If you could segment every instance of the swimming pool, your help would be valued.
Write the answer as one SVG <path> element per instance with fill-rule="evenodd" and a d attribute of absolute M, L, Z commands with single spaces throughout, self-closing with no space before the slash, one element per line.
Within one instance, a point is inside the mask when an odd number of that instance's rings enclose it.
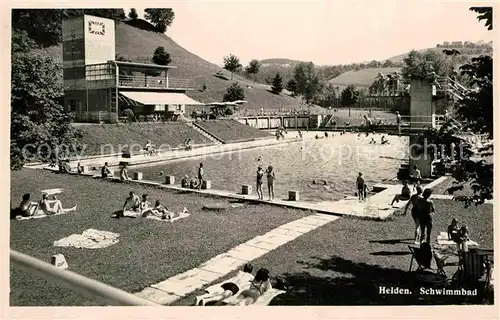
<path fill-rule="evenodd" d="M 255 193 L 256 170 L 259 163 L 265 167 L 272 165 L 276 174 L 275 189 L 275 197 L 284 199 L 288 197 L 288 190 L 298 190 L 302 201 L 338 200 L 347 195 L 353 195 L 356 190 L 355 182 L 358 172 L 362 172 L 366 182 L 370 188 L 375 184 L 395 177 L 403 159 L 408 155 L 408 137 L 386 136 L 390 140 L 390 145 L 380 145 L 381 134 L 373 134 L 369 136 L 348 133 L 342 136 L 338 133 L 325 139 L 322 132 L 318 133 L 323 139 L 314 139 L 316 133 L 308 132 L 302 141 L 267 147 L 194 157 L 188 159 L 172 160 L 154 164 L 132 167 L 130 171 L 141 171 L 145 180 L 165 182 L 165 175 L 175 175 L 177 185 L 185 174 L 191 177 L 196 176 L 199 163 L 204 162 L 205 178 L 211 181 L 211 188 L 239 193 L 243 184 L 251 185 Z M 267 198 L 267 182 L 265 178 L 264 183 L 265 200 Z M 373 137 L 377 143 L 374 145 L 369 143 Z"/>

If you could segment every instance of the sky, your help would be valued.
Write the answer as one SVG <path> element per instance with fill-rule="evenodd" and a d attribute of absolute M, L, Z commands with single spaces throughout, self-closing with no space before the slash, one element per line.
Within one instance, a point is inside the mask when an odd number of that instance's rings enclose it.
<path fill-rule="evenodd" d="M 209 61 L 221 65 L 224 57 L 231 53 L 239 57 L 242 64 L 247 64 L 251 59 L 282 58 L 313 62 L 317 64 L 344 64 L 375 60 L 383 60 L 407 52 L 412 49 L 421 49 L 435 46 L 444 41 L 492 41 L 494 31 L 488 31 L 483 22 L 477 21 L 475 13 L 468 10 L 473 3 L 467 2 L 399 0 L 377 1 L 373 0 L 359 1 L 321 0 L 297 1 L 292 0 L 242 1 L 199 1 L 168 2 L 175 14 L 175 20 L 165 33 L 183 47 Z M 141 18 L 145 7 L 135 7 Z M 125 8 L 127 15 L 130 8 Z"/>

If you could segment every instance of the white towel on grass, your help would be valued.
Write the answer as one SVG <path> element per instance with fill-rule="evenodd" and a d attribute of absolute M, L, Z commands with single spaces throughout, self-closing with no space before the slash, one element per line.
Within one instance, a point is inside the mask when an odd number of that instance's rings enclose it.
<path fill-rule="evenodd" d="M 39 210 L 38 210 L 36 214 L 31 216 L 26 217 L 20 216 L 16 216 L 16 220 L 25 220 L 38 219 L 53 216 L 57 216 L 66 214 L 74 212 L 77 212 L 75 211 L 64 211 L 59 213 L 47 215 L 43 211 Z"/>
<path fill-rule="evenodd" d="M 80 234 L 73 234 L 65 238 L 55 241 L 53 245 L 57 247 L 72 247 L 79 248 L 96 249 L 105 248 L 117 243 L 118 241 L 119 234 L 110 232 L 93 229 L 89 229 Z"/>

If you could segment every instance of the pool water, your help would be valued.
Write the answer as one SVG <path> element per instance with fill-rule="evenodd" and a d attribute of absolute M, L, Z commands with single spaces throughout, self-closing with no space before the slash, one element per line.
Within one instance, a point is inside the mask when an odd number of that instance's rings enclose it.
<path fill-rule="evenodd" d="M 180 184 L 182 177 L 188 174 L 189 178 L 197 175 L 197 170 L 200 162 L 204 163 L 205 179 L 211 180 L 211 188 L 240 193 L 243 184 L 251 185 L 255 195 L 256 173 L 258 165 L 262 164 L 264 168 L 272 164 L 276 175 L 275 186 L 275 199 L 288 199 L 288 191 L 295 190 L 300 192 L 300 199 L 308 201 L 338 200 L 347 195 L 353 195 L 356 190 L 355 180 L 361 171 L 370 190 L 373 185 L 395 177 L 402 162 L 408 155 L 408 137 L 386 136 L 390 143 L 386 145 L 380 145 L 381 134 L 361 135 L 349 133 L 342 136 L 338 133 L 325 139 L 322 133 L 318 133 L 323 139 L 314 139 L 315 133 L 308 132 L 302 141 L 266 147 L 209 155 L 200 156 L 182 160 L 173 160 L 154 164 L 132 167 L 130 171 L 142 171 L 144 180 L 160 181 L 164 183 L 166 174 L 176 176 L 176 183 Z M 267 180 L 265 177 L 263 186 L 265 198 L 267 200 Z M 370 144 L 372 138 L 378 143 Z"/>

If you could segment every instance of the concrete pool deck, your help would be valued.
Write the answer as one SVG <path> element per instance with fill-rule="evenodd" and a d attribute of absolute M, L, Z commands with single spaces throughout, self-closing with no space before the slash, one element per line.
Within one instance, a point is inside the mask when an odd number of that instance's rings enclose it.
<path fill-rule="evenodd" d="M 347 196 L 343 199 L 335 201 L 323 201 L 319 202 L 307 201 L 292 201 L 278 197 L 271 201 L 265 200 L 259 200 L 256 194 L 245 195 L 224 190 L 210 189 L 204 189 L 200 190 L 196 189 L 183 188 L 178 185 L 167 185 L 156 181 L 142 180 L 129 180 L 124 183 L 136 184 L 160 188 L 181 192 L 220 197 L 244 201 L 256 202 L 297 209 L 314 211 L 320 213 L 341 216 L 349 216 L 380 220 L 384 220 L 391 216 L 394 212 L 402 208 L 406 205 L 407 201 L 401 201 L 391 206 L 390 203 L 396 194 L 400 193 L 402 186 L 401 184 L 376 184 L 373 189 L 382 190 L 369 197 L 364 201 L 359 201 L 355 196 Z M 98 179 L 102 179 L 97 171 L 83 173 L 70 173 L 68 174 L 79 175 Z M 427 188 L 432 188 L 447 179 L 447 176 L 443 176 L 426 185 Z M 106 180 L 113 181 L 120 181 L 115 177 L 110 177 Z M 44 167 L 44 169 L 52 171 L 58 171 L 54 168 L 50 168 Z"/>

